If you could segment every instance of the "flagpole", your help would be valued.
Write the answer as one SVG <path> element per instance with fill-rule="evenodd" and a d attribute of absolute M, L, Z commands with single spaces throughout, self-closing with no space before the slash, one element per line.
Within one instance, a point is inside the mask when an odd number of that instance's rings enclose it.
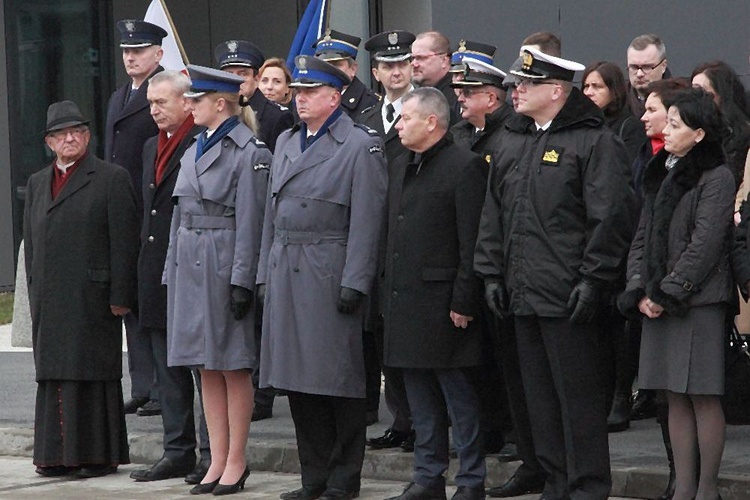
<path fill-rule="evenodd" d="M 325 24 L 325 28 L 324 32 L 327 32 L 330 28 L 331 20 L 330 18 L 331 14 L 332 0 L 322 0 L 326 2 L 326 13 Z"/>
<path fill-rule="evenodd" d="M 182 44 L 178 33 L 176 29 L 166 4 L 164 0 L 159 0 L 162 6 L 170 26 L 180 53 L 183 59 L 185 65 L 189 64 L 189 60 Z"/>

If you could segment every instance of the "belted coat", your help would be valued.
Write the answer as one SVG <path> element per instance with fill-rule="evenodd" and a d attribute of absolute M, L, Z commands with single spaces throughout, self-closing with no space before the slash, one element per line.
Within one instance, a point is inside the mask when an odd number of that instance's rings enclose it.
<path fill-rule="evenodd" d="M 265 144 L 258 140 L 244 124 L 240 123 L 196 161 L 196 144 L 191 145 L 184 154 L 173 194 L 174 208 L 163 278 L 167 288 L 167 345 L 169 366 L 184 366 L 201 365 L 210 370 L 228 370 L 256 368 L 253 309 L 240 321 L 235 320 L 230 309 L 231 284 L 254 290 L 269 168 L 272 156 Z"/>
<path fill-rule="evenodd" d="M 382 141 L 375 132 L 355 123 L 343 112 L 312 145 L 303 149 L 304 128 L 297 125 L 279 137 L 270 176 L 258 281 L 266 284 L 259 385 L 313 394 L 357 398 L 366 396 L 362 340 L 362 306 L 353 314 L 342 314 L 336 306 L 341 286 L 366 294 L 370 292 L 376 270 L 377 250 L 385 208 L 387 175 Z"/>

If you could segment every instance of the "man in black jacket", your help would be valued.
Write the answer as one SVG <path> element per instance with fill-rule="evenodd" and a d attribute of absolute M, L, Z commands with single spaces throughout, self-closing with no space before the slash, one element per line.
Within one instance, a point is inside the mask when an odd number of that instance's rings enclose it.
<path fill-rule="evenodd" d="M 484 498 L 485 463 L 480 444 L 479 402 L 466 370 L 480 364 L 484 322 L 482 317 L 481 282 L 472 270 L 473 255 L 486 180 L 487 166 L 480 157 L 454 144 L 448 132 L 449 106 L 441 92 L 432 88 L 419 88 L 403 97 L 402 118 L 396 125 L 402 144 L 412 152 L 399 158 L 389 172 L 388 232 L 384 294 L 384 316 L 385 322 L 384 365 L 402 369 L 416 437 L 412 481 L 398 500 L 445 499 L 445 473 L 449 464 L 448 425 L 452 423 L 453 441 L 460 463 L 455 479 L 458 488 L 453 500 Z"/>
<path fill-rule="evenodd" d="M 412 56 L 411 61 L 413 70 L 412 81 L 417 87 L 434 87 L 441 91 L 448 101 L 450 110 L 450 126 L 460 121 L 460 114 L 458 110 L 457 97 L 450 85 L 452 81 L 452 75 L 449 71 L 451 67 L 451 52 L 449 39 L 441 33 L 436 31 L 429 31 L 418 34 L 412 46 Z"/>
<path fill-rule="evenodd" d="M 159 132 L 150 114 L 147 93 L 149 78 L 163 69 L 159 64 L 163 54 L 161 47 L 162 39 L 168 35 L 161 27 L 141 20 L 121 20 L 116 24 L 120 33 L 123 62 L 130 81 L 115 91 L 109 99 L 105 130 L 105 160 L 122 166 L 129 172 L 135 191 L 139 217 L 143 208 L 142 185 L 142 152 L 145 141 Z M 140 334 L 137 315 L 129 312 L 124 318 L 128 350 L 128 364 L 131 381 L 131 399 L 125 403 L 125 413 L 134 413 L 138 411 L 140 415 L 158 415 L 160 411 L 153 364 L 151 356 L 152 349 L 148 337 Z"/>
<path fill-rule="evenodd" d="M 581 64 L 544 54 L 526 45 L 512 70 L 513 100 L 518 116 L 509 120 L 503 143 L 493 163 L 478 239 L 475 269 L 485 280 L 485 300 L 498 317 L 514 314 L 520 366 L 537 457 L 549 475 L 542 497 L 606 499 L 611 488 L 605 405 L 600 384 L 598 332 L 597 316 L 614 282 L 621 279 L 633 229 L 632 208 L 634 201 L 622 144 L 605 125 L 600 111 L 571 84 L 576 71 L 585 69 Z"/>

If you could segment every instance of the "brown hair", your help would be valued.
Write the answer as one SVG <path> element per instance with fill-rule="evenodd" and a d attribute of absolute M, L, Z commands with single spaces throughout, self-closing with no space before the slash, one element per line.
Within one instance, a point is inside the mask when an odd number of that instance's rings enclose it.
<path fill-rule="evenodd" d="M 638 36 L 632 40 L 628 48 L 638 51 L 644 50 L 651 45 L 655 45 L 661 59 L 665 58 L 666 50 L 664 43 L 656 34 L 644 34 L 639 36 Z"/>
<path fill-rule="evenodd" d="M 534 33 L 528 36 L 523 40 L 522 45 L 535 45 L 539 46 L 541 52 L 552 56 L 561 57 L 561 41 L 559 37 L 553 33 L 544 31 Z"/>
<path fill-rule="evenodd" d="M 626 105 L 627 89 L 623 72 L 616 64 L 608 61 L 598 61 L 589 65 L 584 71 L 582 79 L 582 85 L 585 84 L 587 77 L 594 71 L 598 73 L 609 90 L 611 97 L 611 102 L 606 105 L 602 110 L 606 117 L 612 117 L 618 115 Z"/>

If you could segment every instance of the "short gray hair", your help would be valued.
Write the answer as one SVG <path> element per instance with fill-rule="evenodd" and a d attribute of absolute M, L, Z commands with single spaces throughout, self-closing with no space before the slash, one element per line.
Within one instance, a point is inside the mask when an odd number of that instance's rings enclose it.
<path fill-rule="evenodd" d="M 178 94 L 183 94 L 189 91 L 191 84 L 190 79 L 182 72 L 174 70 L 165 70 L 155 74 L 149 81 L 149 85 L 153 85 L 163 83 L 169 83 Z"/>
<path fill-rule="evenodd" d="M 432 114 L 436 115 L 438 125 L 443 129 L 447 130 L 450 122 L 450 108 L 447 100 L 444 94 L 440 91 L 433 87 L 421 87 L 407 93 L 402 100 L 404 104 L 410 100 L 414 99 L 418 99 L 418 108 L 421 118 Z"/>
<path fill-rule="evenodd" d="M 653 45 L 656 47 L 660 58 L 665 58 L 666 48 L 662 40 L 656 34 L 643 34 L 633 39 L 628 48 L 638 51 L 645 50 L 648 46 Z"/>

